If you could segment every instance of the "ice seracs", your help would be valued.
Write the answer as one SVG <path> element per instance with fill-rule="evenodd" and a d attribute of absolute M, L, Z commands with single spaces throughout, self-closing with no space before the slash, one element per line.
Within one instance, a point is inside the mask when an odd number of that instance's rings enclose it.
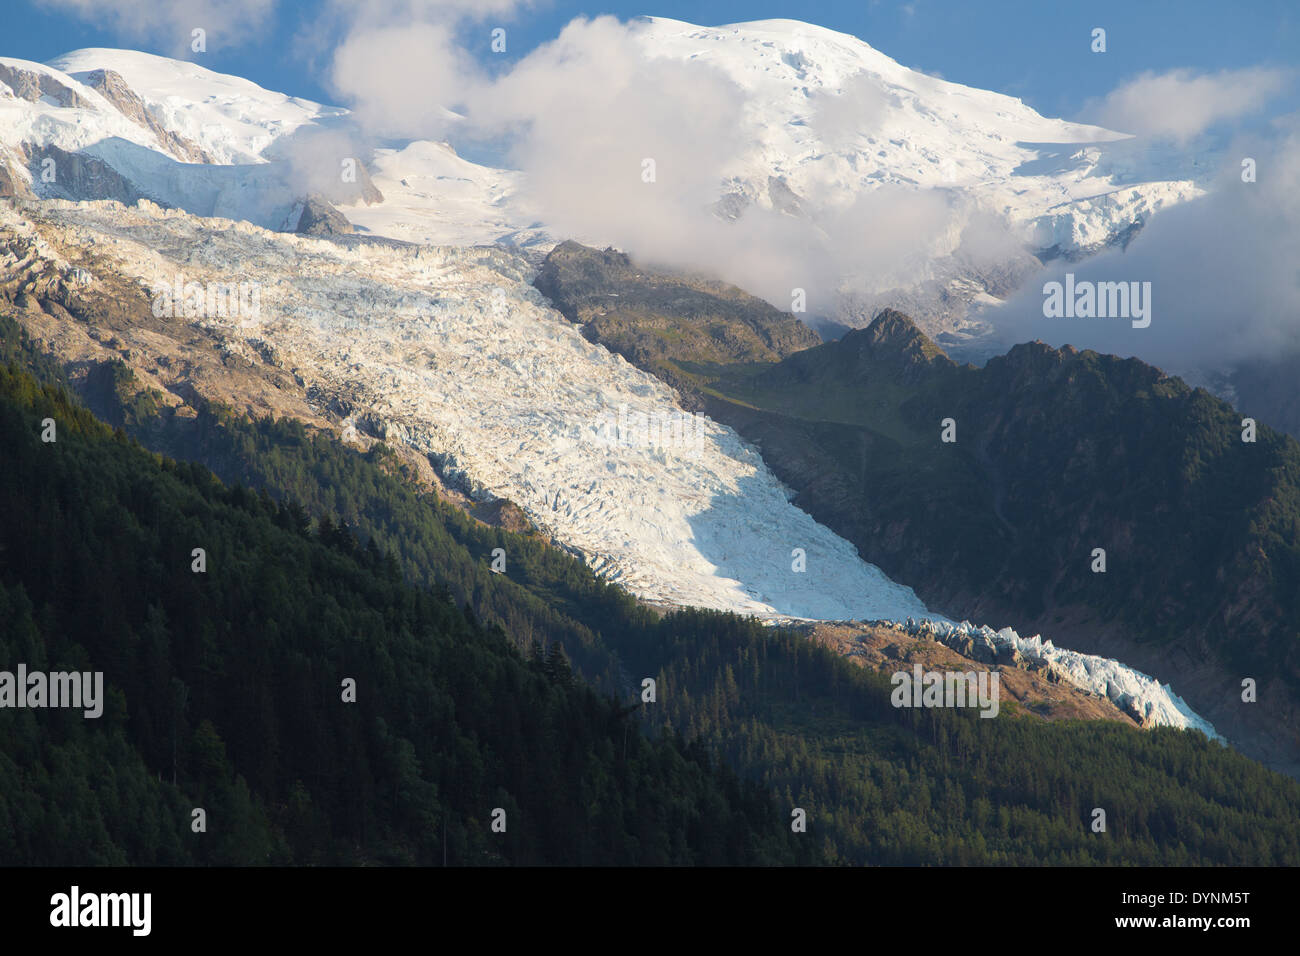
<path fill-rule="evenodd" d="M 1055 647 L 1052 642 L 1036 635 L 1025 639 L 1010 627 L 998 630 L 964 621 L 959 624 L 943 618 L 934 616 L 920 619 L 907 618 L 903 628 L 912 635 L 923 634 L 946 645 L 961 648 L 973 642 L 1000 657 L 1000 651 L 1012 651 L 1024 658 L 1052 665 L 1058 675 L 1078 687 L 1106 697 L 1144 725 L 1170 726 L 1198 730 L 1211 739 L 1221 739 L 1211 724 L 1197 714 L 1166 684 L 1114 660 Z"/>
<path fill-rule="evenodd" d="M 1072 681 L 1126 702 L 1148 722 L 1212 730 L 1167 689 L 1119 663 L 1054 648 L 1048 641 L 951 622 L 929 612 L 912 591 L 861 559 L 853 546 L 800 511 L 755 450 L 724 425 L 683 412 L 671 388 L 584 337 L 529 284 L 533 269 L 520 254 L 490 248 L 346 246 L 142 204 L 130 209 L 113 202 L 44 203 L 37 230 L 16 211 L 0 203 L 0 227 L 29 243 L 46 231 L 68 247 L 91 246 L 151 289 L 175 288 L 177 275 L 202 287 L 253 281 L 261 293 L 256 317 L 203 311 L 173 319 L 210 328 L 224 339 L 228 355 L 250 361 L 267 347 L 317 395 L 343 397 L 356 413 L 381 423 L 388 440 L 405 442 L 437 463 L 443 474 L 473 496 L 510 498 L 556 540 L 580 553 L 597 572 L 651 603 L 721 609 L 767 618 L 916 621 L 937 634 L 966 633 L 1051 661 Z M 668 428 L 638 428 L 639 422 L 672 422 Z"/>
<path fill-rule="evenodd" d="M 651 602 L 810 618 L 922 614 L 926 609 L 913 593 L 859 558 L 854 547 L 796 508 L 756 451 L 727 427 L 682 411 L 671 388 L 585 338 L 530 286 L 531 268 L 519 255 L 491 249 L 340 247 L 332 244 L 153 208 L 91 203 L 57 207 L 58 218 L 86 236 L 109 236 L 126 269 L 159 290 L 173 289 L 178 275 L 200 288 L 257 281 L 261 290 L 257 318 L 203 312 L 188 319 L 219 331 L 235 345 L 265 342 L 321 394 L 345 394 L 433 460 L 471 495 L 506 497 L 517 503 L 537 525 L 582 554 L 608 578 Z"/>

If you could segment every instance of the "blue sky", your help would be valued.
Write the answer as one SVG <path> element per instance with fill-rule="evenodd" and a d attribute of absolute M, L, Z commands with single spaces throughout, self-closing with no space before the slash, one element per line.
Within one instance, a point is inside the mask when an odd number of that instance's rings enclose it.
<path fill-rule="evenodd" d="M 1088 99 L 1102 96 L 1138 73 L 1188 67 L 1204 72 L 1253 66 L 1295 66 L 1300 59 L 1300 5 L 1293 0 L 1256 0 L 1234 3 L 1212 0 L 1091 0 L 1086 4 L 1019 0 L 979 3 L 968 0 L 864 0 L 792 3 L 769 0 L 611 0 L 601 3 L 540 0 L 507 16 L 461 26 L 462 40 L 493 69 L 501 68 L 557 34 L 572 17 L 611 14 L 623 19 L 646 13 L 710 25 L 767 18 L 797 18 L 856 35 L 898 61 L 956 82 L 1018 96 L 1044 114 L 1073 117 Z M 257 30 L 242 30 L 226 38 L 212 33 L 207 54 L 192 57 L 211 69 L 245 76 L 268 88 L 327 102 L 340 101 L 329 89 L 324 70 L 330 52 L 293 39 L 320 17 L 320 3 L 278 0 L 270 21 Z M 0 38 L 0 54 L 40 61 L 86 46 L 128 47 L 168 55 L 177 53 L 164 38 L 126 34 L 72 11 L 79 9 L 101 10 L 119 1 L 128 7 L 143 0 L 2 0 L 5 13 Z M 504 57 L 487 51 L 491 27 L 506 26 L 509 47 Z M 1089 50 L 1090 31 L 1099 25 L 1107 30 L 1108 53 L 1098 56 Z"/>

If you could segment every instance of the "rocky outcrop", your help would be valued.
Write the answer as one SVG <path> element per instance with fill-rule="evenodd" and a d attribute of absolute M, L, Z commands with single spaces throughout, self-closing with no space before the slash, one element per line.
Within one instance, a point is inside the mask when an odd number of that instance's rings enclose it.
<path fill-rule="evenodd" d="M 992 660 L 992 654 L 973 657 L 962 640 L 937 640 L 935 635 L 897 622 L 821 622 L 796 626 L 813 641 L 831 649 L 858 665 L 888 675 L 910 670 L 919 663 L 923 671 L 956 672 L 960 673 L 992 671 L 999 675 L 1000 717 L 1022 716 L 1041 719 L 1108 720 L 1150 727 L 1152 723 L 1132 708 L 1124 709 L 1108 696 L 1063 679 L 1056 666 L 1031 657 L 1013 665 L 999 665 Z"/>
<path fill-rule="evenodd" d="M 285 230 L 312 236 L 331 236 L 352 234 L 354 230 L 350 222 L 324 198 L 313 194 L 297 205 L 287 221 Z"/>
<path fill-rule="evenodd" d="M 337 176 L 327 177 L 315 185 L 320 189 L 318 197 L 327 202 L 334 204 L 346 204 L 360 201 L 368 205 L 384 202 L 383 194 L 374 183 L 364 164 L 358 161 L 355 167 L 355 182 L 343 182 Z"/>
<path fill-rule="evenodd" d="M 23 162 L 0 145 L 0 199 L 7 198 L 33 199 L 37 198 L 31 189 L 28 177 L 24 175 L 21 168 Z"/>
<path fill-rule="evenodd" d="M 109 199 L 128 205 L 134 205 L 142 199 L 148 199 L 163 208 L 169 208 L 168 204 L 157 200 L 138 189 L 135 183 L 123 176 L 109 164 L 100 158 L 82 152 L 69 152 L 51 144 L 40 146 L 22 146 L 26 164 L 31 176 L 32 188 L 39 198 L 57 198 L 73 200 Z M 48 168 L 53 172 L 53 178 L 47 182 L 44 174 Z"/>
<path fill-rule="evenodd" d="M 735 287 L 706 277 L 653 271 L 637 265 L 625 254 L 612 249 L 601 251 L 568 240 L 556 246 L 546 258 L 533 283 L 567 319 L 583 326 L 583 336 L 620 354 L 635 365 L 658 373 L 679 389 L 690 385 L 676 362 L 750 362 L 775 361 L 821 343 L 820 337 L 800 320 Z"/>
<path fill-rule="evenodd" d="M 1199 730 L 1211 737 L 1218 736 L 1213 726 L 1191 710 L 1168 686 L 1117 661 L 1057 648 L 1052 643 L 1037 636 L 1025 639 L 1008 627 L 997 632 L 986 626 L 909 619 L 904 622 L 871 622 L 872 626 L 892 629 L 913 637 L 936 641 L 977 662 L 996 667 L 1022 669 L 1041 675 L 1048 683 L 1072 685 L 1084 693 L 1104 698 L 1142 727 L 1176 726 Z"/>
<path fill-rule="evenodd" d="M 43 97 L 47 97 L 65 108 L 93 108 L 92 104 L 75 89 L 62 83 L 52 76 L 44 72 L 24 69 L 0 63 L 0 81 L 7 85 L 16 97 L 35 103 Z"/>
<path fill-rule="evenodd" d="M 866 328 L 847 332 L 842 338 L 790 357 L 763 375 L 763 381 L 772 387 L 784 387 L 821 381 L 833 381 L 839 385 L 860 383 L 885 376 L 899 385 L 915 386 L 957 368 L 956 364 L 904 314 L 887 308 Z"/>

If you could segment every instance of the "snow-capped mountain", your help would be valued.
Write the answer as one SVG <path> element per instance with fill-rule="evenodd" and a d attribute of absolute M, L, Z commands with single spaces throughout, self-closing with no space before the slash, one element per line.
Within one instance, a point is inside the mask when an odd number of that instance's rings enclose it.
<path fill-rule="evenodd" d="M 743 90 L 755 140 L 746 147 L 735 176 L 738 199 L 770 207 L 790 202 L 788 194 L 774 196 L 772 177 L 783 180 L 804 208 L 846 206 L 861 193 L 891 184 L 967 195 L 1026 228 L 1025 238 L 1035 249 L 1081 252 L 1108 242 L 1160 205 L 1195 194 L 1194 180 L 1205 173 L 1191 163 L 1134 146 L 1125 134 L 1042 116 L 1015 97 L 963 86 L 904 67 L 856 37 L 797 21 L 771 20 L 712 28 L 647 17 L 637 34 L 647 56 L 702 61 L 719 69 Z"/>
<path fill-rule="evenodd" d="M 219 74 L 188 63 L 131 51 L 92 49 L 69 54 L 47 65 L 0 57 L 0 165 L 7 166 L 11 192 L 58 198 L 113 198 L 129 202 L 141 197 L 189 211 L 271 225 L 283 220 L 302 191 L 286 161 L 274 162 L 276 142 L 307 125 L 321 130 L 346 113 L 266 91 L 248 81 Z"/>
<path fill-rule="evenodd" d="M 647 17 L 636 32 L 646 56 L 710 63 L 741 88 L 754 139 L 743 148 L 724 192 L 724 210 L 739 217 L 751 206 L 809 218 L 827 231 L 828 254 L 842 258 L 840 294 L 832 319 L 854 327 L 865 326 L 883 306 L 904 309 L 932 334 L 963 328 L 969 307 L 998 301 L 1038 264 L 1033 255 L 1079 257 L 1128 238 L 1158 209 L 1202 194 L 1209 166 L 1113 131 L 1042 116 L 1017 98 L 955 84 L 905 67 L 856 37 L 797 21 L 776 20 L 711 27 Z M 881 216 L 880 229 L 908 233 L 907 218 L 931 218 L 917 254 L 888 265 L 854 259 L 850 244 L 857 233 L 838 222 L 844 215 Z M 885 189 L 897 200 L 885 208 L 854 204 Z"/>
<path fill-rule="evenodd" d="M 347 111 L 265 90 L 247 79 L 218 73 L 192 63 L 134 51 L 96 48 L 71 52 L 49 62 L 48 68 L 81 83 L 92 84 L 97 71 L 113 71 L 144 103 L 151 116 L 165 129 L 198 145 L 208 157 L 205 162 L 222 165 L 245 165 L 265 162 L 274 143 L 308 123 L 322 123 Z"/>
<path fill-rule="evenodd" d="M 269 91 L 243 78 L 220 74 L 188 62 L 128 50 L 86 49 L 67 54 L 45 64 L 0 56 L 0 193 L 71 199 L 113 198 L 130 204 L 140 197 L 199 215 L 245 220 L 267 228 L 293 230 L 304 196 L 319 193 L 341 207 L 359 232 L 419 243 L 528 245 L 546 234 L 509 202 L 519 190 L 519 174 L 466 162 L 448 144 L 425 141 L 371 151 L 362 147 L 348 111 Z"/>
<path fill-rule="evenodd" d="M 973 312 L 1008 295 L 1038 266 L 1033 255 L 1078 257 L 1127 239 L 1159 208 L 1200 195 L 1209 166 L 1135 141 L 1118 133 L 1041 116 L 1016 98 L 948 82 L 905 67 L 855 37 L 795 21 L 769 21 L 713 27 L 647 17 L 628 26 L 644 58 L 708 63 L 735 84 L 742 98 L 748 139 L 736 144 L 713 210 L 723 218 L 740 220 L 760 209 L 804 219 L 816 230 L 838 270 L 838 287 L 822 298 L 821 318 L 861 327 L 884 305 L 903 308 L 950 347 L 982 329 Z M 270 229 L 292 228 L 293 211 L 307 193 L 324 193 L 361 232 L 419 243 L 540 245 L 568 237 L 551 234 L 528 200 L 528 174 L 469 163 L 450 144 L 419 141 L 372 151 L 361 146 L 347 111 L 279 94 L 183 61 L 123 50 L 90 49 L 69 53 L 45 65 L 0 57 L 0 187 L 7 174 L 21 192 L 65 198 L 147 198 L 200 215 L 244 219 Z M 899 229 L 917 218 L 923 222 L 907 256 L 888 261 L 856 250 L 855 239 L 879 219 L 879 229 Z M 366 153 L 354 186 L 340 181 L 338 164 L 353 152 Z M 59 153 L 95 159 L 99 166 L 59 171 Z M 608 236 L 573 237 L 604 245 Z M 43 176 L 52 158 L 56 180 Z M 870 199 L 889 196 L 884 209 Z"/>

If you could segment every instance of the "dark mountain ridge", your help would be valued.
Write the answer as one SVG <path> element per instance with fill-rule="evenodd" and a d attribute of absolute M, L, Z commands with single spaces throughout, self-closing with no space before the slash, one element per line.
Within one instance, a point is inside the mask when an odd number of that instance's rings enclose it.
<path fill-rule="evenodd" d="M 709 364 L 678 357 L 678 387 L 709 414 L 755 443 L 774 472 L 796 491 L 795 504 L 857 545 L 860 553 L 946 616 L 1044 634 L 1071 649 L 1112 655 L 1169 683 L 1248 754 L 1288 773 L 1300 774 L 1300 443 L 1260 422 L 1253 442 L 1243 441 L 1243 417 L 1225 402 L 1139 360 L 1026 342 L 978 367 L 955 364 L 902 313 L 886 309 L 868 327 L 770 363 Z M 1243 679 L 1259 686 L 1258 703 L 1242 701 Z M 1106 571 L 1093 573 L 1094 549 L 1105 550 Z"/>

